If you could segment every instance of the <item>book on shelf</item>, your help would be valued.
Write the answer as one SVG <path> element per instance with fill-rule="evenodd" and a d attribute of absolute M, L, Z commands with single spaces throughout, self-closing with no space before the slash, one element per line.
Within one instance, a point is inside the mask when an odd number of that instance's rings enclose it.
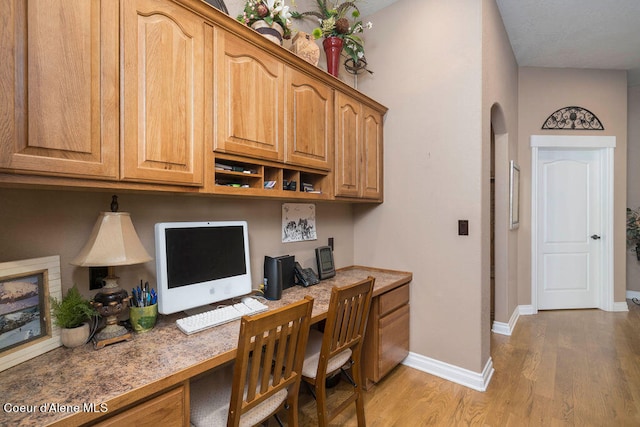
<path fill-rule="evenodd" d="M 233 167 L 232 166 L 221 163 L 215 162 L 214 167 L 218 170 L 232 171 L 233 169 Z"/>

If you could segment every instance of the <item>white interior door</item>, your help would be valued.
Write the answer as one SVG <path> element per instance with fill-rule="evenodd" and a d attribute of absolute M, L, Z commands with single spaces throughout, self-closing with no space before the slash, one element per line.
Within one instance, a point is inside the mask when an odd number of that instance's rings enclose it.
<path fill-rule="evenodd" d="M 594 308 L 599 307 L 602 284 L 603 249 L 602 198 L 603 181 L 602 164 L 602 149 L 576 149 L 548 148 L 538 150 L 537 188 L 538 192 L 537 209 L 537 263 L 537 277 L 538 309 Z"/>

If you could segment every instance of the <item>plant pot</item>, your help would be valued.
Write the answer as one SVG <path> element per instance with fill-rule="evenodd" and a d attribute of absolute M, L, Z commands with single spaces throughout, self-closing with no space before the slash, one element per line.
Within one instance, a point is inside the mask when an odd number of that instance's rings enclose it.
<path fill-rule="evenodd" d="M 325 51 L 327 63 L 327 72 L 335 77 L 338 77 L 339 70 L 340 56 L 343 46 L 343 39 L 339 37 L 331 36 L 333 37 L 328 37 L 323 40 L 323 46 Z"/>
<path fill-rule="evenodd" d="M 85 323 L 77 327 L 73 328 L 61 328 L 61 341 L 64 346 L 70 348 L 77 347 L 83 345 L 89 340 L 90 330 L 89 323 Z"/>
<path fill-rule="evenodd" d="M 275 21 L 271 26 L 266 21 L 262 20 L 254 22 L 251 26 L 254 30 L 261 34 L 264 37 L 282 46 L 283 42 L 283 38 L 284 32 L 282 26 Z"/>

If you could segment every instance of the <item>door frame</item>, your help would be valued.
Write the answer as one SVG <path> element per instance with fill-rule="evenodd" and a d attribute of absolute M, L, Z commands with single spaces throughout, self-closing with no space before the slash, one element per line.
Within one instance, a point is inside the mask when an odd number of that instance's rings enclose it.
<path fill-rule="evenodd" d="M 614 296 L 613 264 L 614 260 L 613 242 L 614 176 L 614 150 L 616 146 L 616 136 L 577 136 L 555 135 L 531 135 L 530 142 L 532 151 L 531 156 L 531 261 L 531 297 L 533 313 L 538 313 L 538 257 L 537 253 L 538 245 L 537 239 L 538 233 L 538 164 L 539 150 L 552 148 L 576 149 L 588 149 L 599 150 L 601 154 L 602 168 L 602 203 L 601 207 L 603 252 L 601 270 L 599 283 L 601 283 L 598 295 L 598 308 L 607 311 L 615 311 Z"/>

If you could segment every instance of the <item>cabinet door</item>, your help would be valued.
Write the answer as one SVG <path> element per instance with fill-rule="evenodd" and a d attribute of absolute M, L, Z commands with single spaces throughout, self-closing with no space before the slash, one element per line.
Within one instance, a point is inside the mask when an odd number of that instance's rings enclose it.
<path fill-rule="evenodd" d="M 206 49 L 212 49 L 213 29 L 203 19 L 174 3 L 149 0 L 127 0 L 122 3 L 124 106 L 123 122 L 124 134 L 122 144 L 121 171 L 123 180 L 195 185 L 201 185 L 203 181 L 204 111 L 204 82 Z"/>
<path fill-rule="evenodd" d="M 22 172 L 81 177 L 117 179 L 117 155 L 119 135 L 118 26 L 118 3 L 110 0 L 32 0 L 26 1 L 8 0 L 3 2 L 0 32 L 0 50 L 3 54 L 0 63 L 0 167 Z"/>
<path fill-rule="evenodd" d="M 378 341 L 379 345 L 378 352 L 378 370 L 375 374 L 373 380 L 377 382 L 402 361 L 408 354 L 410 334 L 409 323 L 410 325 L 410 309 L 408 303 L 380 319 L 379 324 L 379 336 Z"/>
<path fill-rule="evenodd" d="M 337 132 L 335 140 L 335 168 L 334 172 L 335 188 L 335 196 L 358 197 L 360 193 L 359 189 L 360 161 L 362 122 L 362 115 L 360 103 L 342 93 L 338 92 L 336 96 Z"/>
<path fill-rule="evenodd" d="M 331 169 L 334 128 L 334 111 L 333 90 L 325 84 L 313 79 L 302 73 L 292 69 L 286 69 L 286 80 L 287 100 L 285 112 L 287 133 L 286 134 L 286 153 L 285 162 L 327 170 Z"/>
<path fill-rule="evenodd" d="M 214 145 L 216 151 L 272 160 L 283 160 L 284 85 L 283 66 L 282 62 L 253 45 L 229 33 L 220 31 L 217 48 L 218 55 L 215 75 L 216 95 L 215 112 L 218 130 Z"/>
<path fill-rule="evenodd" d="M 364 114 L 363 125 L 363 139 L 362 162 L 361 185 L 362 197 L 382 201 L 383 169 L 383 130 L 382 115 L 369 107 L 365 106 L 363 109 Z"/>

